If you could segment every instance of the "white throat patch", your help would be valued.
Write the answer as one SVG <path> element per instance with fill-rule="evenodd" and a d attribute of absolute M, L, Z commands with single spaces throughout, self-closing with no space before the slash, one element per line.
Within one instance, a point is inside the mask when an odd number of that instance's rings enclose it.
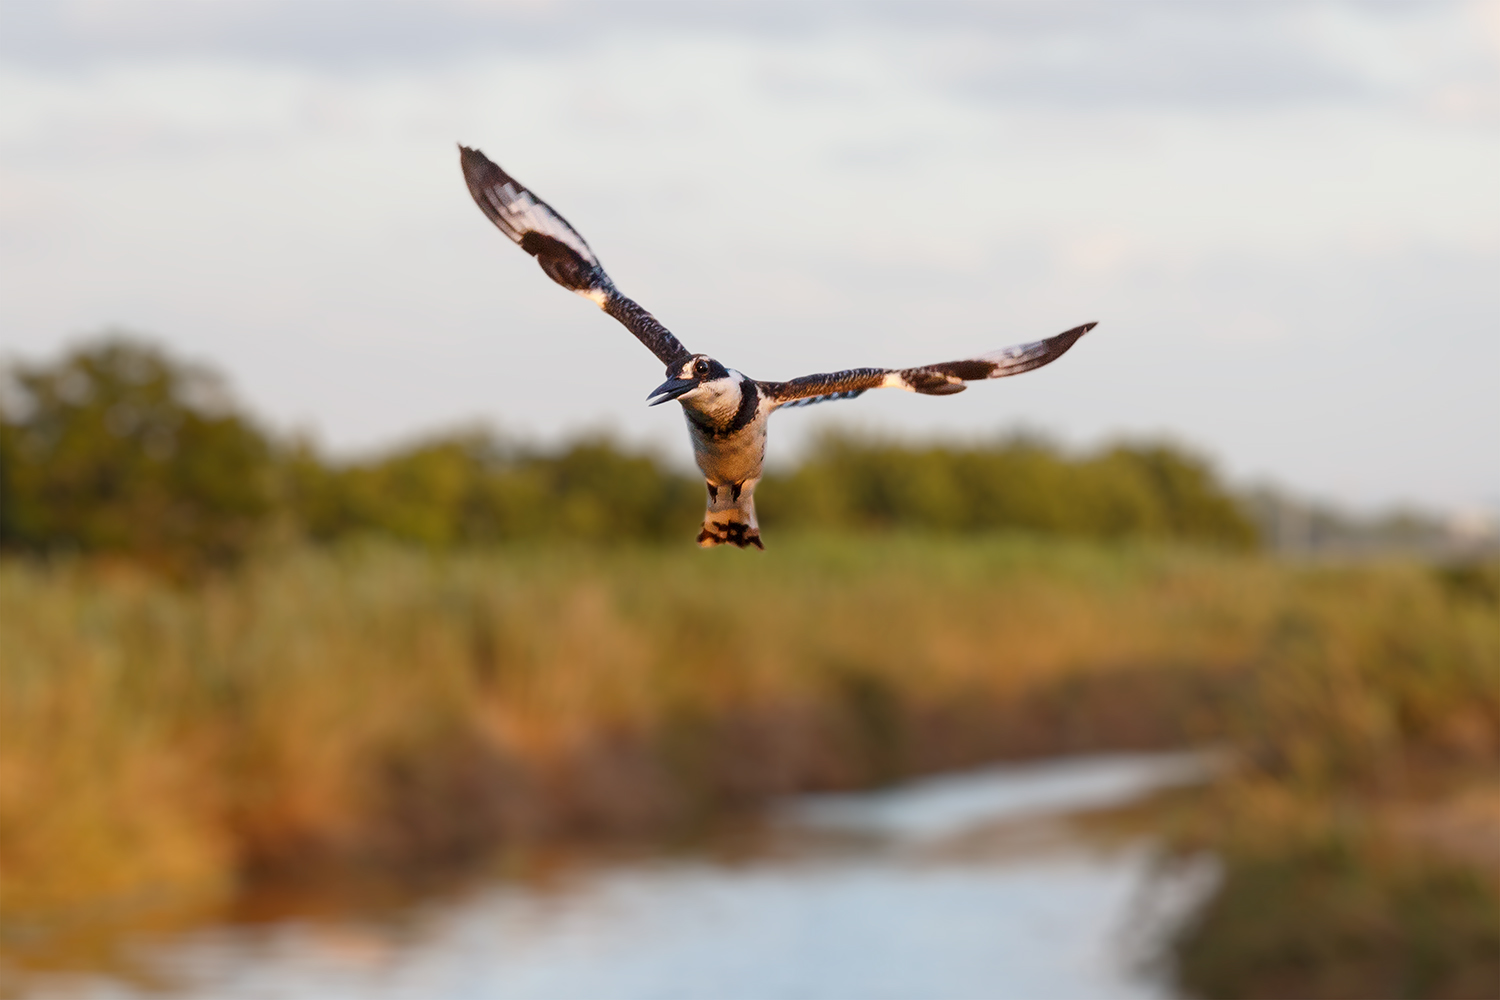
<path fill-rule="evenodd" d="M 740 372 L 730 369 L 726 377 L 706 382 L 680 397 L 681 401 L 717 422 L 727 421 L 737 413 L 743 397 L 741 386 L 746 379 Z"/>

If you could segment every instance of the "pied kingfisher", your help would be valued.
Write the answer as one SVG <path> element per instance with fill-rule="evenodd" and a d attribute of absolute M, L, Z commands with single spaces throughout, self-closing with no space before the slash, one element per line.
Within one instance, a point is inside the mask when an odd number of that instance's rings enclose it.
<path fill-rule="evenodd" d="M 683 406 L 698 465 L 707 481 L 708 509 L 697 541 L 703 548 L 726 544 L 762 547 L 753 501 L 754 489 L 762 474 L 768 417 L 775 409 L 857 397 L 869 389 L 894 387 L 929 395 L 947 395 L 964 391 L 966 382 L 1020 374 L 1053 362 L 1097 324 L 1088 323 L 1043 340 L 1010 347 L 974 358 L 901 369 L 859 368 L 774 382 L 754 380 L 706 355 L 692 353 L 652 315 L 618 291 L 583 238 L 556 211 L 476 149 L 460 146 L 461 165 L 469 190 L 481 210 L 503 233 L 534 257 L 553 281 L 591 300 L 630 330 L 666 367 L 666 381 L 648 395 L 649 406 L 675 400 Z"/>

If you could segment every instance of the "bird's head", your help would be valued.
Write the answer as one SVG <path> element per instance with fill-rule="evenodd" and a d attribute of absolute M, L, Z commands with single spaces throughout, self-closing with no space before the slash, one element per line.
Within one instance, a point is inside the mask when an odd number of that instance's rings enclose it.
<path fill-rule="evenodd" d="M 648 405 L 654 406 L 675 399 L 696 410 L 711 413 L 725 405 L 738 406 L 740 394 L 739 386 L 744 377 L 706 355 L 694 354 L 679 364 L 668 367 L 666 381 L 648 395 Z"/>

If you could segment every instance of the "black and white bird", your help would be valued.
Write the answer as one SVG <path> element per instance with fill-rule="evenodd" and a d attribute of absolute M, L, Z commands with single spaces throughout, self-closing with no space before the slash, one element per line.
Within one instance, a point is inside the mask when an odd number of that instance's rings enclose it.
<path fill-rule="evenodd" d="M 462 168 L 469 190 L 482 212 L 507 236 L 535 258 L 547 275 L 560 285 L 591 300 L 633 333 L 666 367 L 666 381 L 648 395 L 649 406 L 675 400 L 683 406 L 697 461 L 707 483 L 707 512 L 697 541 L 703 548 L 726 544 L 762 548 L 752 495 L 762 474 L 768 415 L 780 408 L 856 397 L 873 388 L 897 388 L 928 395 L 948 395 L 964 391 L 966 382 L 1016 375 L 1052 363 L 1097 324 L 1090 322 L 1044 340 L 1017 345 L 972 358 L 902 369 L 862 368 L 804 376 L 780 382 L 754 380 L 706 355 L 690 352 L 676 337 L 634 301 L 619 292 L 584 239 L 561 215 L 478 150 L 460 146 Z"/>

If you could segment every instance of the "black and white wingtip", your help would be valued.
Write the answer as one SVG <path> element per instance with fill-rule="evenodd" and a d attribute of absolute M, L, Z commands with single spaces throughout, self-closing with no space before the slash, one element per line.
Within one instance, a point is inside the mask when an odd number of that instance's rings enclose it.
<path fill-rule="evenodd" d="M 907 369 L 894 373 L 899 379 L 899 387 L 925 394 L 944 395 L 962 391 L 966 382 L 1008 377 L 1045 366 L 1063 355 L 1083 336 L 1097 326 L 1097 322 L 1090 322 L 1043 340 L 1006 347 L 974 358 Z"/>
<path fill-rule="evenodd" d="M 603 305 L 610 291 L 610 281 L 587 242 L 562 216 L 481 152 L 459 144 L 461 166 L 471 195 L 484 214 L 515 243 L 538 260 L 541 267 L 556 283 Z"/>
<path fill-rule="evenodd" d="M 1039 368 L 1057 359 L 1098 324 L 1088 323 L 1043 340 L 1008 347 L 973 358 L 901 369 L 863 368 L 805 376 L 785 382 L 758 382 L 763 393 L 777 406 L 802 406 L 829 401 L 854 398 L 871 389 L 898 388 L 925 395 L 949 395 L 964 391 L 967 382 L 1005 377 Z"/>
<path fill-rule="evenodd" d="M 459 144 L 461 164 L 467 187 L 479 208 L 504 234 L 534 258 L 553 281 L 591 300 L 623 325 L 664 363 L 672 366 L 690 355 L 687 349 L 651 314 L 618 291 L 584 238 L 557 212 L 481 152 Z"/>

